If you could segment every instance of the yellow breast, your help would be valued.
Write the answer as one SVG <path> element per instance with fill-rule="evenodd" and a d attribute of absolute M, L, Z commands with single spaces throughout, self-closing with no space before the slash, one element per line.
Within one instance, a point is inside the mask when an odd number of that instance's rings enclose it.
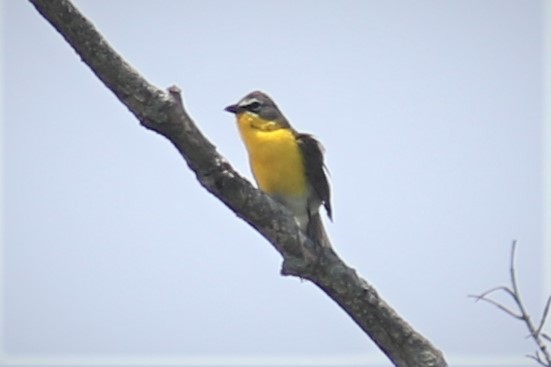
<path fill-rule="evenodd" d="M 247 148 L 252 171 L 260 189 L 269 194 L 303 197 L 307 191 L 306 179 L 304 171 L 304 165 L 301 152 L 292 130 L 280 128 L 273 122 L 266 121 L 248 113 L 244 113 L 238 116 L 238 124 L 241 136 Z"/>

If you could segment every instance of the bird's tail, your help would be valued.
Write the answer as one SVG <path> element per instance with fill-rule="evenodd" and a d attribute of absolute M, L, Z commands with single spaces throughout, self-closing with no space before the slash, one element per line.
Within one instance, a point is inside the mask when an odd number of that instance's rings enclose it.
<path fill-rule="evenodd" d="M 306 233 L 309 237 L 312 240 L 322 247 L 332 248 L 331 243 L 323 225 L 321 217 L 319 212 L 317 212 L 311 216 L 308 222 Z"/>

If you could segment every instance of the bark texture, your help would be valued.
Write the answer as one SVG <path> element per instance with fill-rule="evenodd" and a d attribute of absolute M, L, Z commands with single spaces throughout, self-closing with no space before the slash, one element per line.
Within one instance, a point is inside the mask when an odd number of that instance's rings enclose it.
<path fill-rule="evenodd" d="M 252 186 L 248 181 L 240 176 L 201 133 L 184 108 L 179 89 L 173 86 L 166 91 L 149 83 L 118 54 L 69 0 L 30 0 L 40 14 L 60 33 L 92 71 L 137 118 L 144 127 L 165 136 L 176 148 L 196 175 L 199 182 L 237 215 L 248 223 L 265 237 L 283 257 L 282 274 L 295 276 L 312 281 L 338 304 L 376 344 L 396 366 L 441 367 L 447 365 L 442 353 L 404 320 L 381 298 L 373 287 L 342 261 L 332 249 L 318 247 L 302 234 L 288 211 Z"/>

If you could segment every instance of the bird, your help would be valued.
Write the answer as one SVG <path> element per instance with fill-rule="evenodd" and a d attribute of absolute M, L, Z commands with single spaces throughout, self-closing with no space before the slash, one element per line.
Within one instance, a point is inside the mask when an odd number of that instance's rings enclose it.
<path fill-rule="evenodd" d="M 328 218 L 332 220 L 332 212 L 329 181 L 327 176 L 328 172 L 324 162 L 324 149 L 320 142 L 310 134 L 300 133 L 294 129 L 273 100 L 266 94 L 260 91 L 252 91 L 234 104 L 227 106 L 224 110 L 235 115 L 240 136 L 247 150 L 251 169 L 258 188 L 291 211 L 300 229 L 315 243 L 322 247 L 332 247 L 320 215 L 320 206 L 325 208 Z"/>

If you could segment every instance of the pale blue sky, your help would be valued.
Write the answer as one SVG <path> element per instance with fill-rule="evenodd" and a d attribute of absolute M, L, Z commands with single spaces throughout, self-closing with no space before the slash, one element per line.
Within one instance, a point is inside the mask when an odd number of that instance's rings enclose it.
<path fill-rule="evenodd" d="M 151 82 L 160 87 L 181 86 L 188 111 L 207 136 L 241 173 L 251 179 L 247 159 L 232 116 L 222 110 L 251 90 L 260 89 L 272 96 L 297 130 L 315 134 L 325 145 L 333 192 L 334 222 L 326 225 L 335 247 L 410 323 L 444 351 L 454 366 L 477 356 L 524 359 L 534 349 L 523 326 L 489 306 L 472 302 L 467 296 L 507 282 L 509 249 L 513 238 L 519 241 L 517 266 L 528 309 L 535 314 L 541 310 L 543 275 L 543 3 L 539 1 L 431 1 L 409 2 L 365 1 L 160 1 L 79 1 L 74 1 L 118 51 Z M 185 358 L 280 358 L 287 362 L 302 358 L 369 360 L 382 356 L 373 344 L 334 303 L 309 283 L 279 276 L 280 258 L 267 242 L 200 187 L 174 148 L 166 140 L 140 127 L 137 121 L 96 78 L 48 23 L 26 1 L 4 1 L 4 104 L 3 145 L 4 190 L 3 287 L 3 351 L 11 360 L 48 361 L 70 355 L 83 360 L 91 356 L 131 356 Z"/>

